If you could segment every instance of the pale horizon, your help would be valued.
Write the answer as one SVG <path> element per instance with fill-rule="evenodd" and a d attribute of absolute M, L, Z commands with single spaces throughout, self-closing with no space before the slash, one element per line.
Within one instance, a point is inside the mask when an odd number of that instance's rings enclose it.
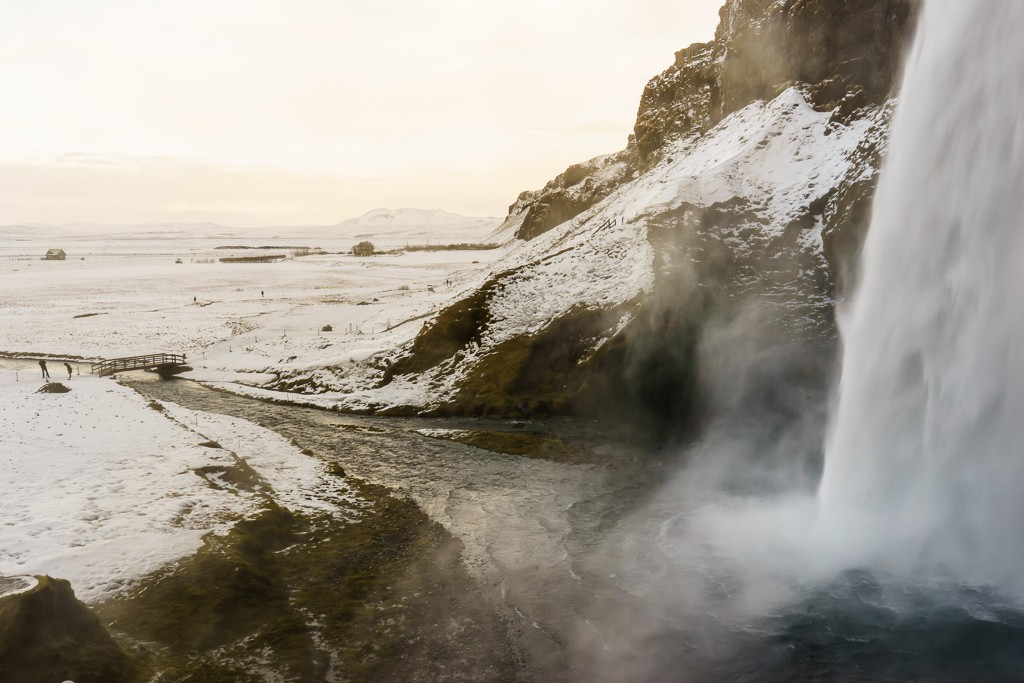
<path fill-rule="evenodd" d="M 0 49 L 9 68 L 0 69 L 0 88 L 11 94 L 0 117 L 4 140 L 0 154 L 0 225 L 85 223 L 122 224 L 207 222 L 233 226 L 330 225 L 380 207 L 441 209 L 468 216 L 503 216 L 521 191 L 538 188 L 573 163 L 624 148 L 645 83 L 672 63 L 676 50 L 712 38 L 722 0 L 569 1 L 550 7 L 538 0 L 486 4 L 449 0 L 427 6 L 402 0 L 369 4 L 304 0 L 286 5 L 278 0 L 185 0 L 172 4 L 103 0 L 86 4 L 43 0 L 30 4 L 8 2 L 0 32 Z"/>

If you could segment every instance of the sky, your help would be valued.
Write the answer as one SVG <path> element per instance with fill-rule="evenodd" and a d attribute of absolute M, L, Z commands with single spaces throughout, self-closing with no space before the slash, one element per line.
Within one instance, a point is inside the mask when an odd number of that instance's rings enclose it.
<path fill-rule="evenodd" d="M 239 226 L 332 224 L 378 207 L 441 208 L 466 215 L 503 216 L 520 191 L 538 188 L 571 164 L 624 148 L 645 82 L 671 64 L 678 49 L 712 39 L 721 0 L 159 0 L 0 0 L 0 206 L 0 224 L 89 222 L 118 224 L 208 222 Z"/>

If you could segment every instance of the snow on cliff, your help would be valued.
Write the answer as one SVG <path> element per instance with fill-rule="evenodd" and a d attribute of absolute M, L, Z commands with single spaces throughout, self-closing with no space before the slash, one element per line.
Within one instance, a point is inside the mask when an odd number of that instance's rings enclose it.
<path fill-rule="evenodd" d="M 832 302 L 819 283 L 829 278 L 822 248 L 823 207 L 837 187 L 850 176 L 864 172 L 858 149 L 880 143 L 869 138 L 883 133 L 884 108 L 871 109 L 846 124 L 836 122 L 830 111 L 816 111 L 795 86 L 768 102 L 756 101 L 726 118 L 705 135 L 693 135 L 667 144 L 655 166 L 619 187 L 592 208 L 529 241 L 514 241 L 515 247 L 491 266 L 492 280 L 486 302 L 486 321 L 477 337 L 451 359 L 421 373 L 401 374 L 382 384 L 380 369 L 366 367 L 317 371 L 318 396 L 301 399 L 355 410 L 403 405 L 429 409 L 452 399 L 475 364 L 509 339 L 536 334 L 574 310 L 613 309 L 654 291 L 659 254 L 648 231 L 656 223 L 660 232 L 709 240 L 725 249 L 734 263 L 751 258 L 768 265 L 734 273 L 735 282 L 780 307 L 780 315 L 792 315 L 794 328 L 822 326 Z M 700 216 L 730 206 L 730 220 L 716 224 Z M 607 339 L 628 323 L 629 312 L 603 335 Z M 691 247 L 688 259 L 699 261 L 701 247 Z M 289 379 L 301 385 L 301 372 Z M 771 265 L 784 256 L 784 265 Z"/>

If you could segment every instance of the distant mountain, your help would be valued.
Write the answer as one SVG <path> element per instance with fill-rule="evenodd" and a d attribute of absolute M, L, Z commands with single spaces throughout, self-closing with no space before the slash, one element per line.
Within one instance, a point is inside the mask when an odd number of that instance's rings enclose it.
<path fill-rule="evenodd" d="M 402 208 L 398 209 L 376 208 L 357 218 L 345 220 L 333 227 L 340 236 L 364 238 L 381 238 L 444 241 L 481 241 L 503 221 L 499 217 L 468 217 L 440 209 Z"/>
<path fill-rule="evenodd" d="M 359 217 L 342 221 L 338 226 L 410 226 L 433 225 L 460 225 L 470 223 L 476 224 L 481 221 L 494 222 L 500 222 L 501 219 L 489 218 L 468 217 L 440 209 L 429 209 L 403 208 L 397 209 L 377 208 L 367 212 Z"/>
<path fill-rule="evenodd" d="M 438 209 L 429 210 L 410 208 L 393 209 L 379 208 L 368 212 L 359 217 L 346 220 L 334 225 L 314 226 L 276 226 L 234 227 L 202 222 L 189 223 L 113 224 L 85 223 L 70 223 L 54 225 L 28 223 L 0 226 L 0 237 L 11 239 L 98 237 L 123 239 L 178 238 L 202 237 L 232 239 L 273 239 L 375 238 L 421 242 L 465 242 L 500 241 L 488 237 L 504 219 L 496 217 L 469 217 Z"/>

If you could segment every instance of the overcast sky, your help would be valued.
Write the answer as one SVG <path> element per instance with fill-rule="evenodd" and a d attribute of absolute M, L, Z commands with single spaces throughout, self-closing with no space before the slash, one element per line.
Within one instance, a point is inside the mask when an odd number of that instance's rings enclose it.
<path fill-rule="evenodd" d="M 209 221 L 234 225 L 331 224 L 380 206 L 441 208 L 470 215 L 502 215 L 521 190 L 537 188 L 572 163 L 623 148 L 632 127 L 640 95 L 647 80 L 671 64 L 675 50 L 713 37 L 719 0 L 181 0 L 0 0 L 0 224 L 86 222 L 120 223 Z"/>

